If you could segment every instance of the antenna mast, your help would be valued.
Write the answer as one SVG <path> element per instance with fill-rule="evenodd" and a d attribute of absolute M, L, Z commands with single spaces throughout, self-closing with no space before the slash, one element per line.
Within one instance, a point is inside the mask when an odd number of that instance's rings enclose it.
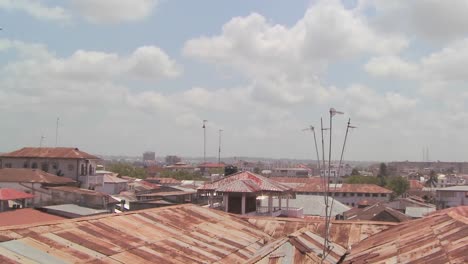
<path fill-rule="evenodd" d="M 56 148 L 58 144 L 58 140 L 59 124 L 59 117 L 57 117 L 56 122 L 56 126 L 55 141 L 55 146 Z"/>

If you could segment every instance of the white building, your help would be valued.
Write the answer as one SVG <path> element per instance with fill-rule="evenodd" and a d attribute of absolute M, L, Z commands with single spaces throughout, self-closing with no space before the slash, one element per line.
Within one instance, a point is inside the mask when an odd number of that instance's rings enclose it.
<path fill-rule="evenodd" d="M 0 168 L 24 168 L 39 169 L 46 172 L 60 176 L 63 176 L 74 180 L 80 182 L 82 188 L 89 188 L 93 189 L 98 186 L 102 185 L 103 180 L 101 176 L 95 175 L 96 166 L 100 158 L 82 151 L 77 148 L 68 148 L 62 147 L 52 148 L 40 147 L 42 148 L 32 147 L 28 147 L 0 155 Z"/>
<path fill-rule="evenodd" d="M 451 186 L 453 187 L 449 187 L 436 189 L 436 193 L 437 205 L 438 209 L 442 209 L 446 208 L 459 206 L 464 205 L 468 205 L 468 186 Z"/>

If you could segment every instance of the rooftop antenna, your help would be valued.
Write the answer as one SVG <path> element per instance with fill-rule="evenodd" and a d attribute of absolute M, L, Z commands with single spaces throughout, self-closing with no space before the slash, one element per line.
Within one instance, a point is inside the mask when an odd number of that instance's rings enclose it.
<path fill-rule="evenodd" d="M 222 163 L 220 162 L 221 152 L 221 132 L 223 132 L 223 130 L 221 129 L 218 130 L 219 134 L 219 142 L 218 157 L 218 164 Z"/>
<path fill-rule="evenodd" d="M 58 144 L 58 140 L 59 124 L 59 117 L 57 117 L 56 122 L 56 126 L 55 141 L 55 146 L 56 148 Z"/>
<path fill-rule="evenodd" d="M 341 173 L 341 169 L 344 153 L 347 141 L 348 134 L 350 129 L 358 128 L 356 127 L 351 125 L 350 118 L 348 120 L 345 136 L 341 152 L 340 160 L 338 166 L 337 174 L 335 174 L 335 178 L 334 180 L 335 184 L 334 186 L 334 190 L 332 193 L 332 199 L 330 209 L 330 215 L 329 213 L 330 217 L 333 209 L 335 193 L 336 193 L 336 186 L 337 178 L 340 174 Z"/>
<path fill-rule="evenodd" d="M 42 148 L 43 142 L 46 137 L 43 135 L 41 135 L 40 139 L 40 143 L 39 147 Z"/>
<path fill-rule="evenodd" d="M 314 138 L 314 142 L 316 151 L 317 159 L 318 168 L 319 174 L 321 170 L 320 162 L 320 158 L 318 150 L 317 142 L 316 137 L 315 130 L 314 126 L 310 125 L 312 126 L 308 126 L 310 127 L 308 128 L 303 129 L 303 131 L 311 131 L 313 134 Z"/>
<path fill-rule="evenodd" d="M 331 167 L 332 147 L 332 135 L 333 121 L 333 117 L 338 114 L 344 114 L 343 112 L 339 111 L 338 111 L 334 108 L 330 108 L 329 113 L 329 128 L 330 132 L 329 135 L 328 166 L 328 171 L 326 188 L 325 192 L 326 206 L 326 211 L 325 234 L 325 238 L 323 252 L 323 258 L 325 259 L 328 254 L 330 248 L 329 247 L 329 230 L 331 219 L 331 210 L 329 214 L 327 212 L 329 209 L 328 201 L 330 186 Z"/>
<path fill-rule="evenodd" d="M 204 163 L 206 163 L 206 122 L 209 120 L 203 120 L 203 126 L 202 126 L 204 134 Z"/>

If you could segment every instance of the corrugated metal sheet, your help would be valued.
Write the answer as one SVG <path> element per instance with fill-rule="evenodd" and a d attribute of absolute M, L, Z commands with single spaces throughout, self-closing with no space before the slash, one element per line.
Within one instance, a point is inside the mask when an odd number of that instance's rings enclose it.
<path fill-rule="evenodd" d="M 457 263 L 468 263 L 468 219 L 466 216 L 468 213 L 468 206 L 445 210 L 441 213 L 437 212 L 430 216 L 415 220 L 403 223 L 373 236 L 359 243 L 352 248 L 351 254 L 347 259 L 346 263 Z"/>
<path fill-rule="evenodd" d="M 277 181 L 289 185 L 294 186 L 294 191 L 299 193 L 310 192 L 324 192 L 323 184 L 321 179 L 316 177 L 312 178 L 306 178 L 284 177 L 279 177 L 277 178 L 271 178 Z M 330 192 L 345 193 L 367 193 L 388 194 L 392 193 L 392 191 L 374 184 L 330 184 Z"/>
<path fill-rule="evenodd" d="M 396 225 L 396 223 L 384 222 L 360 221 L 361 222 L 351 221 L 332 221 L 330 229 L 330 239 L 331 241 L 340 245 L 345 248 L 351 246 L 364 239 Z M 325 224 L 323 220 L 313 219 L 274 218 L 268 217 L 245 217 L 248 221 L 262 230 L 266 233 L 275 238 L 280 238 L 292 233 L 300 229 L 305 228 L 310 231 L 323 236 Z"/>
<path fill-rule="evenodd" d="M 100 262 L 115 263 L 242 263 L 251 257 L 272 238 L 242 219 L 225 213 L 193 205 L 181 205 L 172 207 L 158 208 L 126 213 L 83 218 L 32 226 L 19 226 L 0 229 L 0 253 L 4 258 L 14 261 L 26 262 L 32 260 L 38 263 L 64 263 L 77 262 L 96 263 Z"/>

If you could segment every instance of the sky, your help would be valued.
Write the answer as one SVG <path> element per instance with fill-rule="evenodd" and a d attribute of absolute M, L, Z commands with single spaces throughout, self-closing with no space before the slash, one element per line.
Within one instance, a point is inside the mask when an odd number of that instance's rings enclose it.
<path fill-rule="evenodd" d="M 203 156 L 203 136 L 202 121 L 206 120 L 207 156 L 217 156 L 221 128 L 222 156 L 251 156 L 256 157 L 316 159 L 313 134 L 303 128 L 315 126 L 320 145 L 320 118 L 324 118 L 324 127 L 329 127 L 329 108 L 334 108 L 345 113 L 333 117 L 333 158 L 338 158 L 348 120 L 357 127 L 349 133 L 344 159 L 349 160 L 378 161 L 423 160 L 423 149 L 429 148 L 429 160 L 467 161 L 468 137 L 468 15 L 468 1 L 396 0 L 241 1 L 123 0 L 0 0 L 0 152 L 12 151 L 27 146 L 43 146 L 56 147 L 56 122 L 59 117 L 57 146 L 77 147 L 89 153 L 107 155 L 139 155 L 146 150 L 155 151 L 157 155 Z M 328 142 L 329 131 L 324 132 Z"/>

